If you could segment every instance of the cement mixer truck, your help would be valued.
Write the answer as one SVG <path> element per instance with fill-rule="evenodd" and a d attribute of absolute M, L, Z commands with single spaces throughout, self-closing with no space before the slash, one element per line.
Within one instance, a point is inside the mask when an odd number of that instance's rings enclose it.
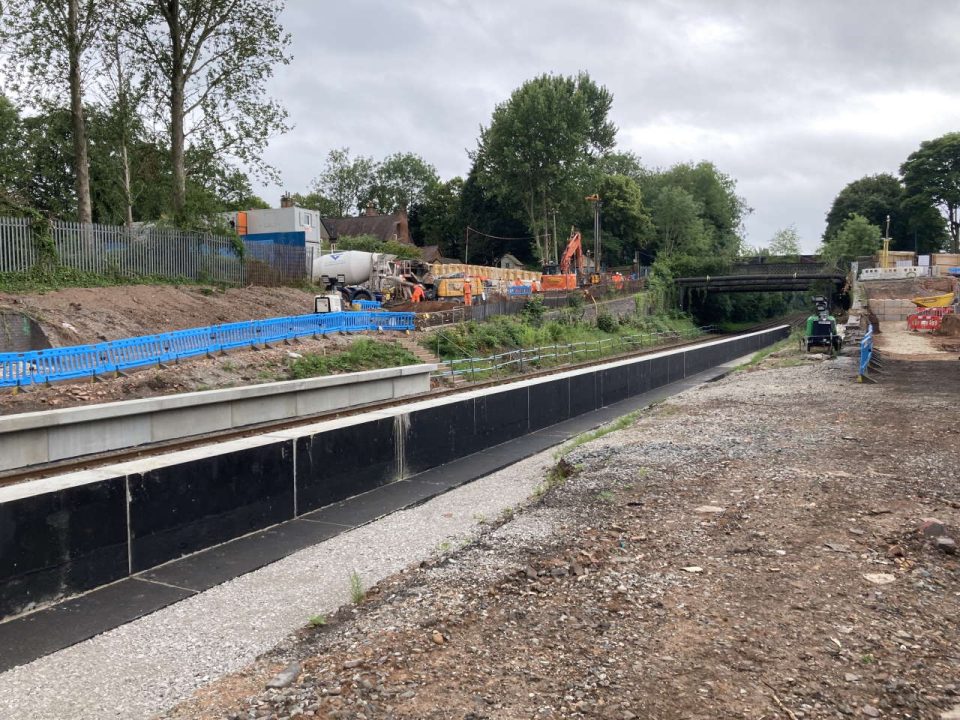
<path fill-rule="evenodd" d="M 394 255 L 350 250 L 322 255 L 313 262 L 312 280 L 327 289 L 339 291 L 347 303 L 363 300 L 381 299 L 386 295 L 398 300 L 409 299 L 416 284 L 423 284 L 429 295 L 433 284 L 416 272 L 410 261 L 398 261 Z"/>

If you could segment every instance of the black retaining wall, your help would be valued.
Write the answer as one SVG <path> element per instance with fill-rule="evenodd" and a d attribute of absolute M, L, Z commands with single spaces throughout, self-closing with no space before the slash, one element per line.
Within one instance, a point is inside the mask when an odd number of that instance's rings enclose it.
<path fill-rule="evenodd" d="M 196 551 L 284 521 L 391 482 L 411 476 L 573 417 L 682 379 L 757 350 L 789 335 L 783 327 L 702 347 L 679 350 L 660 357 L 641 357 L 618 366 L 587 369 L 569 377 L 544 379 L 519 388 L 495 389 L 476 397 L 371 420 L 289 440 L 276 441 L 25 498 L 0 503 L 0 618 L 29 610 L 36 605 L 97 587 Z"/>

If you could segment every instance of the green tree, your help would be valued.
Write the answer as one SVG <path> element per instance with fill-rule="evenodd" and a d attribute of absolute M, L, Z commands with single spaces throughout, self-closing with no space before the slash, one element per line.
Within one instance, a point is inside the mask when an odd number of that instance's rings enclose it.
<path fill-rule="evenodd" d="M 825 260 L 840 263 L 845 263 L 853 260 L 858 257 L 872 255 L 879 251 L 881 244 L 881 230 L 878 225 L 871 224 L 867 218 L 857 214 L 852 214 L 832 237 L 825 241 L 821 249 L 821 254 Z"/>
<path fill-rule="evenodd" d="M 551 211 L 576 190 L 576 181 L 582 165 L 593 161 L 609 152 L 615 144 L 616 128 L 608 118 L 613 96 L 603 87 L 598 85 L 584 72 L 575 77 L 544 75 L 529 81 L 513 92 L 509 100 L 496 107 L 489 126 L 482 128 L 474 161 L 486 193 L 496 196 L 502 204 L 524 218 L 531 233 L 539 237 L 551 227 Z M 546 250 L 538 246 L 536 254 L 543 256 Z"/>
<path fill-rule="evenodd" d="M 650 246 L 653 240 L 653 226 L 650 216 L 645 207 L 639 185 L 630 177 L 623 175 L 604 175 L 598 183 L 599 194 L 602 199 L 602 227 L 603 253 L 607 263 L 618 264 L 627 264 L 633 262 L 635 252 L 644 250 Z"/>
<path fill-rule="evenodd" d="M 456 177 L 449 181 L 436 184 L 427 189 L 422 202 L 412 205 L 409 215 L 409 225 L 412 238 L 419 245 L 437 245 L 443 250 L 454 246 L 458 240 L 464 236 L 466 224 L 462 214 L 462 197 L 464 182 L 462 178 Z"/>
<path fill-rule="evenodd" d="M 276 173 L 261 158 L 269 137 L 287 130 L 285 109 L 265 95 L 265 82 L 272 76 L 274 66 L 290 62 L 286 50 L 290 40 L 278 21 L 285 4 L 280 0 L 208 0 L 199 3 L 182 0 L 151 0 L 133 5 L 125 22 L 135 35 L 133 45 L 141 50 L 141 69 L 150 83 L 154 98 L 169 118 L 169 144 L 172 179 L 172 209 L 178 218 L 183 215 L 187 202 L 188 150 L 191 138 L 198 138 L 219 158 L 233 158 L 273 178 Z"/>
<path fill-rule="evenodd" d="M 411 153 L 397 153 L 389 156 L 376 166 L 374 184 L 372 190 L 372 198 L 380 212 L 391 213 L 423 203 L 429 191 L 439 184 L 439 178 L 434 167 L 425 161 L 418 155 Z"/>
<path fill-rule="evenodd" d="M 750 211 L 744 199 L 736 193 L 736 183 L 734 179 L 718 170 L 712 163 L 704 161 L 695 165 L 687 163 L 678 164 L 665 171 L 648 173 L 642 178 L 641 187 L 645 197 L 652 198 L 664 187 L 675 187 L 685 190 L 697 204 L 697 214 L 702 223 L 702 232 L 707 241 L 703 252 L 709 252 L 727 258 L 735 257 L 739 254 L 742 241 L 742 221 Z"/>
<path fill-rule="evenodd" d="M 919 149 L 911 154 L 900 168 L 906 187 L 907 196 L 939 208 L 946 218 L 952 252 L 960 252 L 960 187 L 960 132 L 953 132 L 932 140 L 922 142 Z"/>
<path fill-rule="evenodd" d="M 355 209 L 358 213 L 371 200 L 375 181 L 375 164 L 371 157 L 359 156 L 351 159 L 349 147 L 330 150 L 324 168 L 313 182 L 312 192 L 323 196 L 331 201 L 334 217 L 344 217 L 350 215 Z"/>
<path fill-rule="evenodd" d="M 55 217 L 73 217 L 77 206 L 73 167 L 73 146 L 71 140 L 71 113 L 69 109 L 52 107 L 22 120 L 25 161 L 22 178 L 22 197 L 26 206 Z"/>
<path fill-rule="evenodd" d="M 791 225 L 775 232 L 769 244 L 769 254 L 773 256 L 789 258 L 796 260 L 800 254 L 800 238 L 795 226 Z"/>
<path fill-rule="evenodd" d="M 86 124 L 84 112 L 83 77 L 92 45 L 96 41 L 102 19 L 114 12 L 115 4 L 106 0 L 6 0 L 4 11 L 0 16 L 0 41 L 6 53 L 7 77 L 18 90 L 22 90 L 38 105 L 47 97 L 61 95 L 65 89 L 69 97 L 71 153 L 76 218 L 83 223 L 91 223 L 92 216 Z"/>
<path fill-rule="evenodd" d="M 317 210 L 322 217 L 329 217 L 338 216 L 337 208 L 334 202 L 320 193 L 315 191 L 304 194 L 294 193 L 290 197 L 296 206 L 310 209 Z"/>
<path fill-rule="evenodd" d="M 700 217 L 702 206 L 686 189 L 673 185 L 668 185 L 660 190 L 651 201 L 651 213 L 656 231 L 656 248 L 658 255 L 703 255 L 708 253 L 709 240 Z"/>
<path fill-rule="evenodd" d="M 861 215 L 885 231 L 887 216 L 891 218 L 890 231 L 892 249 L 908 249 L 926 252 L 937 249 L 947 240 L 943 219 L 928 201 L 915 197 L 909 198 L 901 181 L 892 175 L 884 173 L 861 178 L 846 185 L 837 195 L 826 218 L 827 225 L 823 236 L 825 240 L 835 234 L 850 215 L 855 213 Z"/>
<path fill-rule="evenodd" d="M 464 182 L 461 194 L 460 213 L 463 225 L 455 235 L 445 236 L 441 246 L 442 253 L 449 257 L 466 257 L 465 249 L 466 232 L 469 232 L 469 261 L 476 263 L 491 264 L 509 252 L 523 262 L 532 264 L 534 260 L 533 245 L 526 226 L 499 197 L 486 191 L 478 177 L 478 170 L 474 165 Z"/>
<path fill-rule="evenodd" d="M 18 108 L 6 97 L 0 94 L 0 211 L 9 212 L 23 205 L 24 172 L 26 161 L 26 151 L 23 125 Z"/>

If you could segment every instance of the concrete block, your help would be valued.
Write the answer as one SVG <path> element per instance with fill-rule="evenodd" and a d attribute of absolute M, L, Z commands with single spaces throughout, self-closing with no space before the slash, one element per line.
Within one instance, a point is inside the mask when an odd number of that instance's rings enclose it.
<path fill-rule="evenodd" d="M 231 410 L 231 425 L 235 428 L 292 417 L 295 415 L 297 408 L 295 395 L 289 394 L 266 397 L 253 398 L 235 401 L 230 404 Z"/>
<path fill-rule="evenodd" d="M 158 442 L 182 438 L 186 429 L 192 435 L 198 435 L 230 429 L 232 420 L 231 408 L 229 404 L 217 404 L 172 410 L 162 411 L 149 416 L 151 424 L 151 437 L 154 442 Z"/>
<path fill-rule="evenodd" d="M 78 457 L 89 454 L 142 445 L 151 442 L 151 425 L 149 416 L 143 416 L 112 418 L 93 423 L 52 427 L 48 429 L 48 460 L 53 461 Z"/>
<path fill-rule="evenodd" d="M 49 458 L 49 453 L 47 429 L 41 428 L 10 435 L 0 435 L 0 470 L 8 470 L 47 462 Z"/>

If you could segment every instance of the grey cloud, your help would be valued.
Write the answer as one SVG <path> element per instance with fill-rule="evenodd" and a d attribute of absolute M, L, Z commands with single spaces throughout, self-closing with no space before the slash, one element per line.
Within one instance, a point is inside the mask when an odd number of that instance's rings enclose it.
<path fill-rule="evenodd" d="M 265 158 L 282 171 L 284 189 L 305 190 L 331 148 L 348 145 L 354 152 L 379 157 L 398 151 L 418 152 L 447 178 L 469 169 L 466 150 L 474 148 L 479 125 L 488 123 L 492 109 L 525 80 L 545 72 L 573 73 L 584 69 L 614 93 L 613 118 L 621 129 L 620 144 L 654 166 L 708 158 L 733 177 L 755 213 L 746 222 L 750 244 L 764 244 L 777 228 L 796 222 L 807 250 L 816 247 L 830 201 L 844 184 L 865 174 L 895 170 L 920 141 L 957 128 L 957 117 L 938 117 L 935 105 L 911 108 L 924 123 L 912 123 L 909 112 L 867 116 L 863 130 L 835 121 L 876 93 L 885 93 L 894 105 L 903 93 L 925 91 L 959 99 L 960 54 L 955 50 L 960 21 L 951 3 L 877 1 L 615 0 L 599 3 L 542 0 L 470 2 L 458 0 L 364 0 L 348 3 L 289 0 L 283 21 L 293 36 L 294 61 L 274 78 L 269 91 L 287 105 L 296 129 L 272 142 Z M 682 128 L 690 142 L 666 143 L 648 128 Z M 272 201 L 281 188 L 258 187 Z M 912 95 L 911 102 L 924 102 L 925 95 Z"/>

